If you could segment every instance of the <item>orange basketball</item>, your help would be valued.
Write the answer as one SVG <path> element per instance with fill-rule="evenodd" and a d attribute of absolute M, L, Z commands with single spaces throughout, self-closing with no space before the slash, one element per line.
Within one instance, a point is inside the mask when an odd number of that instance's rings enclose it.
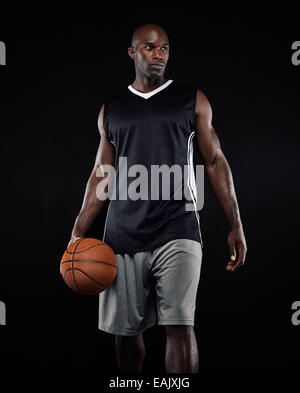
<path fill-rule="evenodd" d="M 98 294 L 108 288 L 113 282 L 117 272 L 117 262 L 116 257 L 112 249 L 105 242 L 92 238 L 81 238 L 83 239 L 78 239 L 67 248 L 63 255 L 60 266 L 60 271 L 66 284 L 75 292 L 80 294 L 93 295 Z"/>

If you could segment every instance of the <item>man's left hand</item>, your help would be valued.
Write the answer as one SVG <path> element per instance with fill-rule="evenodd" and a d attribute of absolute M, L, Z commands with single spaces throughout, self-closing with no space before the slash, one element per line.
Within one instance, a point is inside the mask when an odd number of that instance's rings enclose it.
<path fill-rule="evenodd" d="M 247 251 L 247 247 L 245 238 L 242 226 L 236 226 L 238 227 L 233 227 L 229 234 L 227 239 L 230 252 L 230 256 L 231 260 L 228 263 L 226 267 L 227 270 L 235 271 L 239 266 L 244 265 Z"/>

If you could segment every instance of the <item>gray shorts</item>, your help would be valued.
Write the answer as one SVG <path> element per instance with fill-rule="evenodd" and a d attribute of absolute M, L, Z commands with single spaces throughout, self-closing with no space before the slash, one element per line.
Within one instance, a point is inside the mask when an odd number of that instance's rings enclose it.
<path fill-rule="evenodd" d="M 112 334 L 130 336 L 139 334 L 157 323 L 159 325 L 194 325 L 195 304 L 200 275 L 202 256 L 201 244 L 197 241 L 186 239 L 175 239 L 151 251 L 138 252 L 132 255 L 126 254 L 117 254 L 118 270 L 116 277 L 112 285 L 99 295 L 99 329 Z"/>

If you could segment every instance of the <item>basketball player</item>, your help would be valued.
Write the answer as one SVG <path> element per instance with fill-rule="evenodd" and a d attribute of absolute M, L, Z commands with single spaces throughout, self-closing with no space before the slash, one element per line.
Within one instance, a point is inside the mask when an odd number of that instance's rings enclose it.
<path fill-rule="evenodd" d="M 171 200 L 133 200 L 122 198 L 110 200 L 103 239 L 116 253 L 118 264 L 118 273 L 112 286 L 100 294 L 99 311 L 99 329 L 115 335 L 116 354 L 120 372 L 141 372 L 145 350 L 142 332 L 156 324 L 165 326 L 166 338 L 165 368 L 167 373 L 179 372 L 196 373 L 198 369 L 198 349 L 193 328 L 196 296 L 199 279 L 202 256 L 202 241 L 197 210 L 185 211 L 186 199 L 176 200 L 173 192 Z M 230 260 L 225 268 L 232 272 L 244 264 L 247 249 L 230 167 L 223 153 L 217 136 L 212 125 L 212 112 L 210 104 L 202 91 L 189 87 L 182 87 L 174 81 L 165 79 L 165 71 L 169 56 L 169 42 L 167 34 L 159 25 L 147 24 L 136 29 L 132 38 L 132 44 L 128 51 L 129 56 L 134 61 L 136 76 L 133 83 L 103 105 L 100 111 L 98 122 L 101 138 L 94 168 L 88 181 L 82 208 L 75 222 L 70 243 L 84 236 L 105 203 L 96 197 L 96 188 L 100 180 L 106 179 L 107 174 L 97 177 L 96 172 L 104 164 L 115 166 L 117 179 L 124 181 L 127 174 L 119 163 L 119 157 L 126 157 L 128 168 L 136 164 L 143 164 L 150 174 L 152 165 L 179 165 L 182 169 L 186 164 L 191 166 L 192 142 L 194 137 L 204 161 L 206 172 L 213 190 L 225 213 L 231 227 L 228 237 Z"/>

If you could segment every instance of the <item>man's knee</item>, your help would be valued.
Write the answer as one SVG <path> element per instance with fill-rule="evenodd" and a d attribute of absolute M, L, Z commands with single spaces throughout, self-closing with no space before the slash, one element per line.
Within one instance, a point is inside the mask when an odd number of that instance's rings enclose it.
<path fill-rule="evenodd" d="M 143 345 L 143 336 L 142 334 L 138 334 L 140 335 L 133 336 L 115 335 L 115 342 L 117 345 L 132 346 L 139 346 Z"/>
<path fill-rule="evenodd" d="M 167 336 L 172 337 L 182 337 L 182 338 L 190 336 L 194 334 L 194 330 L 193 326 L 187 325 L 165 325 L 165 329 Z"/>

